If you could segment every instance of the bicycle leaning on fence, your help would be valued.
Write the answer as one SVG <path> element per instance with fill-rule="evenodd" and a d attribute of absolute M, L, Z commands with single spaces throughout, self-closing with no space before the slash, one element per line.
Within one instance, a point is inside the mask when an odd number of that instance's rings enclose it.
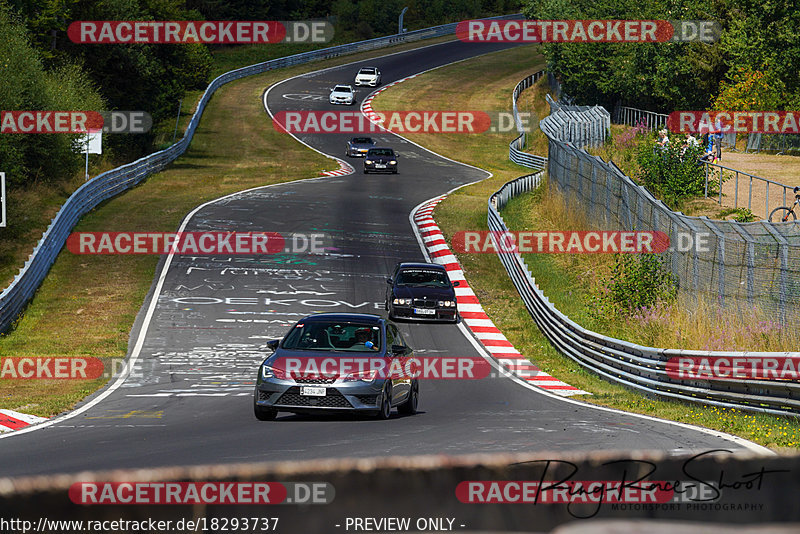
<path fill-rule="evenodd" d="M 769 215 L 768 222 L 788 222 L 790 217 L 793 222 L 797 219 L 797 215 L 795 211 L 795 207 L 800 206 L 800 186 L 794 188 L 795 200 L 791 207 L 782 206 L 774 209 Z"/>

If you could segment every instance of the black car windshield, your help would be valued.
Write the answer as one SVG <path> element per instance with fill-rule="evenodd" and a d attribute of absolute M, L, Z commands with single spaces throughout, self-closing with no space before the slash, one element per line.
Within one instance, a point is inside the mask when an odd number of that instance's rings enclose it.
<path fill-rule="evenodd" d="M 370 155 L 368 156 L 384 156 L 393 157 L 394 155 L 393 150 L 391 149 L 382 149 L 378 148 L 380 149 L 370 149 L 368 154 Z"/>
<path fill-rule="evenodd" d="M 397 276 L 396 281 L 397 285 L 412 286 L 439 287 L 449 287 L 450 283 L 446 273 L 436 270 L 412 269 L 406 269 L 400 271 Z"/>
<path fill-rule="evenodd" d="M 284 339 L 281 347 L 285 349 L 339 352 L 374 352 L 380 349 L 382 340 L 380 327 L 374 324 L 367 324 L 351 322 L 330 322 L 318 320 L 298 323 Z"/>
<path fill-rule="evenodd" d="M 357 144 L 373 144 L 373 142 L 371 138 L 367 137 L 356 137 L 351 140 L 352 143 Z"/>
<path fill-rule="evenodd" d="M 347 93 L 351 92 L 351 88 L 348 86 L 335 86 L 334 88 L 334 92 L 347 92 Z"/>

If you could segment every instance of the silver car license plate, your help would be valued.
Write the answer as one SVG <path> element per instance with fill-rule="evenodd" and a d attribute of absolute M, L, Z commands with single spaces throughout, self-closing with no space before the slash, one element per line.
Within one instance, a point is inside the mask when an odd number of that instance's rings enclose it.
<path fill-rule="evenodd" d="M 414 312 L 415 314 L 426 315 L 435 315 L 436 311 L 433 309 L 414 308 Z"/>
<path fill-rule="evenodd" d="M 326 396 L 326 388 L 322 387 L 302 386 L 300 391 L 301 395 L 306 396 Z"/>
<path fill-rule="evenodd" d="M 375 164 L 375 168 L 378 169 L 384 169 L 388 167 L 384 164 Z"/>

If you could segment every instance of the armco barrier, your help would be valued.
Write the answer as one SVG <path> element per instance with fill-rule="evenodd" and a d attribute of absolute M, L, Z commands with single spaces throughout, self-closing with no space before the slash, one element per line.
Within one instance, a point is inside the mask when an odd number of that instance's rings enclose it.
<path fill-rule="evenodd" d="M 535 279 L 519 253 L 499 252 L 499 257 L 532 317 L 545 335 L 558 350 L 583 366 L 610 380 L 652 394 L 715 405 L 778 414 L 800 414 L 800 383 L 788 381 L 747 380 L 743 379 L 689 380 L 670 377 L 666 370 L 666 362 L 672 357 L 757 357 L 790 358 L 796 367 L 800 364 L 800 353 L 729 352 L 677 350 L 647 347 L 608 337 L 585 329 L 557 310 L 537 286 Z M 499 213 L 511 198 L 537 188 L 543 179 L 544 171 L 510 181 L 490 197 L 488 204 L 488 225 L 490 231 L 501 232 L 509 231 Z M 616 167 L 551 136 L 550 144 L 558 143 L 560 151 L 567 151 L 590 166 L 601 167 L 610 174 L 618 174 L 621 179 L 626 177 Z M 664 208 L 665 212 L 673 215 L 669 220 L 690 230 L 692 219 Z M 596 191 L 593 183 L 591 189 L 591 203 L 608 203 L 608 197 Z M 543 119 L 543 132 L 548 133 L 547 119 Z M 513 97 L 515 102 L 520 92 L 515 89 Z M 633 228 L 634 224 L 628 220 L 627 228 Z M 783 269 L 789 255 L 784 255 Z M 746 277 L 749 287 L 753 282 Z M 682 217 L 690 221 L 682 223 Z M 600 173 L 593 170 L 592 175 Z"/>
<path fill-rule="evenodd" d="M 216 90 L 228 82 L 274 69 L 291 66 L 353 53 L 367 51 L 407 42 L 454 34 L 457 22 L 430 28 L 312 51 L 276 59 L 227 72 L 213 80 L 202 95 L 183 138 L 168 148 L 99 175 L 87 182 L 71 195 L 54 218 L 30 256 L 12 282 L 0 295 L 0 333 L 8 330 L 39 287 L 66 241 L 70 231 L 82 216 L 104 201 L 132 187 L 148 176 L 161 170 L 186 151 L 192 139 L 206 105 Z M 499 19 L 520 18 L 519 14 L 493 17 Z"/>
<path fill-rule="evenodd" d="M 534 155 L 524 152 L 526 141 L 526 134 L 518 114 L 517 103 L 518 98 L 521 93 L 532 85 L 546 73 L 543 69 L 527 77 L 523 80 L 514 88 L 512 101 L 513 113 L 519 136 L 512 141 L 509 146 L 509 159 L 517 164 L 534 169 L 543 169 L 548 161 L 545 157 Z"/>

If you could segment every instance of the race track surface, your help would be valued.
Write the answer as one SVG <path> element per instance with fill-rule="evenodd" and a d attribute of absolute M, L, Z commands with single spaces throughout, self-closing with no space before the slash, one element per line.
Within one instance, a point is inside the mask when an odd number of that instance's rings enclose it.
<path fill-rule="evenodd" d="M 505 452 L 656 449 L 678 454 L 717 448 L 742 449 L 740 445 L 719 436 L 667 423 L 586 407 L 541 394 L 508 379 L 422 381 L 420 393 L 420 414 L 381 421 L 340 416 L 296 416 L 282 413 L 274 422 L 258 422 L 252 414 L 252 390 L 258 366 L 265 355 L 264 342 L 283 335 L 292 323 L 309 312 L 344 311 L 382 313 L 387 277 L 398 261 L 422 261 L 424 257 L 409 222 L 409 211 L 427 199 L 487 176 L 484 172 L 442 158 L 386 132 L 376 137 L 401 154 L 399 175 L 362 175 L 359 160 L 352 160 L 356 174 L 293 182 L 237 194 L 199 209 L 188 222 L 186 230 L 272 231 L 287 234 L 322 234 L 326 253 L 225 257 L 174 257 L 142 308 L 131 339 L 131 348 L 143 336 L 135 370 L 122 386 L 83 413 L 41 429 L 0 439 L 1 477 L 106 469 L 338 457 Z M 359 66 L 378 66 L 383 73 L 383 84 L 444 64 L 501 49 L 509 45 L 469 44 L 455 41 L 313 73 L 276 84 L 265 98 L 270 111 L 334 108 L 327 101 L 328 88 L 337 83 L 351 83 Z M 399 324 L 417 355 L 478 356 L 479 352 L 455 324 Z M 343 158 L 346 135 L 301 136 L 303 141 L 325 153 Z M 372 90 L 360 87 L 357 96 L 359 104 Z M 147 314 L 152 298 L 157 300 L 151 317 Z M 264 128 L 272 128 L 266 112 Z"/>

